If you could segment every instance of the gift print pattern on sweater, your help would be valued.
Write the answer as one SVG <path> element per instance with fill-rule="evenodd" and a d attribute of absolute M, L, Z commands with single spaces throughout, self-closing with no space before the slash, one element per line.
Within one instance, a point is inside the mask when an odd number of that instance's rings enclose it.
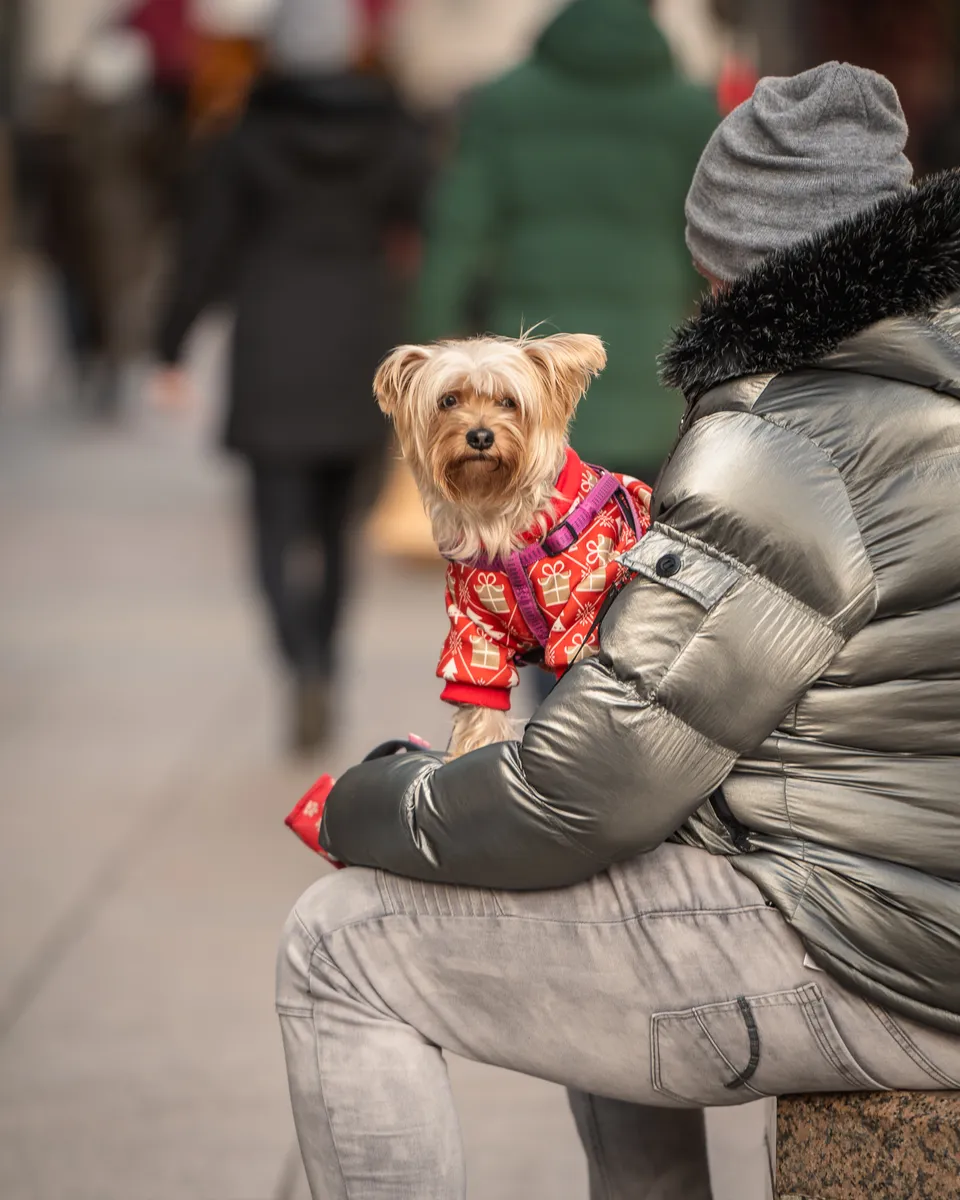
<path fill-rule="evenodd" d="M 449 563 L 446 578 L 446 604 L 450 625 L 436 673 L 445 683 L 441 698 L 451 703 L 469 704 L 506 710 L 510 707 L 510 691 L 518 682 L 517 658 L 536 649 L 539 643 L 524 618 L 506 571 L 485 564 Z M 559 675 L 582 654 L 596 647 L 597 631 L 590 632 L 608 589 L 621 583 L 627 572 L 617 560 L 637 540 L 615 498 L 609 501 L 568 551 L 537 560 L 528 572 L 534 596 L 550 632 L 544 650 L 544 666 Z M 551 529 L 557 526 L 589 494 L 599 479 L 598 470 L 582 462 L 572 449 L 568 449 L 553 505 Z M 634 502 L 640 536 L 649 528 L 649 487 L 628 476 L 619 476 Z"/>

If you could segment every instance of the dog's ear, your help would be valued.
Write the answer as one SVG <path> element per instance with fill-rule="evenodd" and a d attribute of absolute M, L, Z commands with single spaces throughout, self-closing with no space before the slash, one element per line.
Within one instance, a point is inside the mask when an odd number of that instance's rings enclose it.
<path fill-rule="evenodd" d="M 589 334 L 557 334 L 523 342 L 523 350 L 535 365 L 543 380 L 547 394 L 557 402 L 563 421 L 568 421 L 573 414 L 579 401 L 587 389 L 593 377 L 600 373 L 607 361 L 605 349 L 600 338 Z"/>
<path fill-rule="evenodd" d="M 401 345 L 390 352 L 380 365 L 375 375 L 373 388 L 376 401 L 383 412 L 389 415 L 393 415 L 402 394 L 408 389 L 419 370 L 431 355 L 430 347 L 417 345 Z"/>

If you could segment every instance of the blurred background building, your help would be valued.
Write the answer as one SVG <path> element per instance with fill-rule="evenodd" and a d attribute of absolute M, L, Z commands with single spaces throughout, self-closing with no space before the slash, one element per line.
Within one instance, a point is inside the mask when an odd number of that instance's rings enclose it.
<path fill-rule="evenodd" d="M 277 930 L 298 893 L 321 869 L 281 823 L 294 800 L 320 770 L 341 771 L 381 738 L 414 729 L 439 744 L 448 730 L 432 669 L 444 632 L 441 574 L 410 478 L 400 468 L 372 470 L 363 502 L 350 509 L 351 581 L 338 639 L 341 662 L 330 737 L 307 758 L 286 755 L 286 683 L 254 593 L 242 471 L 211 451 L 229 404 L 228 353 L 234 279 L 190 309 L 194 330 L 176 351 L 186 371 L 185 405 L 158 410 L 161 327 L 175 266 L 191 271 L 183 250 L 189 174 L 198 160 L 248 134 L 278 52 L 290 68 L 319 37 L 330 69 L 387 82 L 426 133 L 432 194 L 443 195 L 475 97 L 525 61 L 565 0 L 0 0 L 0 912 L 0 1198 L 14 1200 L 305 1200 L 271 1004 L 272 961 Z M 960 164 L 960 7 L 955 0 L 654 0 L 649 7 L 681 77 L 718 116 L 748 96 L 759 74 L 792 72 L 837 57 L 885 72 L 898 88 L 913 131 L 910 150 L 919 173 Z M 574 1200 L 586 1186 L 563 1095 L 546 1085 L 454 1062 L 475 1200 Z M 761 1200 L 766 1187 L 756 1113 L 710 1114 L 716 1200 Z M 436 240 L 435 219 L 417 202 L 373 246 L 376 270 L 391 272 L 400 324 L 415 335 L 416 277 Z M 681 179 L 668 194 L 654 170 L 612 186 L 641 188 L 670 254 L 682 261 Z M 291 171 L 288 157 L 265 156 L 271 187 L 256 192 L 255 216 L 279 197 L 307 212 L 330 179 Z M 300 266 L 319 277 L 336 253 L 308 219 L 295 226 L 311 246 Z M 324 555 L 314 547 L 289 557 L 296 578 L 323 577 Z M 227 257 L 242 274 L 265 243 L 249 233 Z M 434 331 L 465 332 L 462 312 L 438 312 Z M 651 316 L 668 325 L 694 293 L 682 297 Z M 598 305 L 589 331 L 618 340 Z M 365 534 L 359 522 L 385 483 Z M 556 296 L 529 319 L 554 317 Z M 351 384 L 350 405 L 374 404 Z M 552 253 L 574 255 L 561 237 Z"/>

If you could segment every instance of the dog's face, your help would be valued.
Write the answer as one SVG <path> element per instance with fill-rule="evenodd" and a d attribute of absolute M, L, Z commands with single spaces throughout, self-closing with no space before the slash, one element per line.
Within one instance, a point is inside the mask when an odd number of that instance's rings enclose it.
<path fill-rule="evenodd" d="M 429 483 L 444 500 L 480 511 L 494 511 L 507 506 L 519 490 L 535 489 L 554 476 L 562 459 L 566 433 L 577 404 L 592 377 L 605 365 L 605 352 L 598 337 L 562 334 L 537 340 L 486 338 L 396 348 L 381 365 L 373 387 L 380 407 L 393 418 L 403 452 L 422 484 Z"/>
<path fill-rule="evenodd" d="M 455 501 L 469 499 L 482 506 L 501 489 L 511 489 L 526 466 L 527 449 L 531 436 L 529 403 L 522 411 L 521 400 L 512 394 L 520 390 L 507 379 L 491 380 L 483 390 L 469 377 L 450 386 L 438 400 L 427 433 L 427 465 L 431 477 L 443 494 Z"/>

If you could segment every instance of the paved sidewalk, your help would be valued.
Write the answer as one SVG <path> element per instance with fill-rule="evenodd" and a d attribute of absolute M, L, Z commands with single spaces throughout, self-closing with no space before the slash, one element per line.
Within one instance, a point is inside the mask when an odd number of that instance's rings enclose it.
<path fill-rule="evenodd" d="M 280 692 L 249 581 L 237 514 L 242 498 L 231 467 L 155 421 L 135 419 L 113 430 L 26 408 L 0 413 L 0 905 L 0 1193 L 3 1200 L 305 1200 L 308 1194 L 296 1153 L 271 997 L 276 934 L 293 900 L 322 867 L 282 826 L 282 816 L 319 768 L 341 769 L 379 737 L 411 728 L 439 742 L 447 727 L 431 670 L 443 623 L 437 574 L 381 562 L 366 565 L 346 633 L 350 670 L 342 695 L 342 737 L 330 758 L 296 768 L 278 755 Z M 559 1088 L 455 1060 L 451 1065 L 468 1147 L 472 1200 L 583 1200 L 587 1187 L 576 1138 Z M 758 1123 L 740 1112 L 716 1118 L 718 1200 L 750 1200 L 763 1194 L 742 1173 L 743 1149 L 759 1136 Z"/>

